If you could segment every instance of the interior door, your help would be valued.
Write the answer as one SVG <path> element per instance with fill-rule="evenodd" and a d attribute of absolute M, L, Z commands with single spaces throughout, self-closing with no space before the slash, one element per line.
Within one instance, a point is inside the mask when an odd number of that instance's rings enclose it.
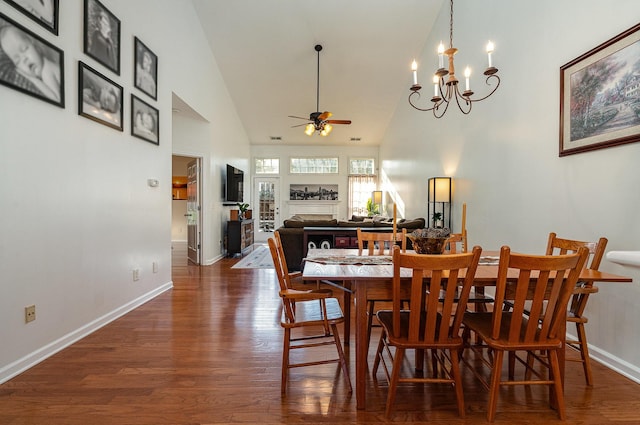
<path fill-rule="evenodd" d="M 256 177 L 254 180 L 254 192 L 255 196 L 254 203 L 254 212 L 253 217 L 255 221 L 254 232 L 254 238 L 255 242 L 266 242 L 268 238 L 273 236 L 273 232 L 280 226 L 280 213 L 279 209 L 280 203 L 279 185 L 280 181 L 278 177 Z"/>
<path fill-rule="evenodd" d="M 200 179 L 200 172 L 199 159 L 195 159 L 187 164 L 187 211 L 185 215 L 187 219 L 187 242 L 188 260 L 195 264 L 200 264 L 200 248 L 201 244 L 200 237 L 200 187 L 199 183 Z"/>

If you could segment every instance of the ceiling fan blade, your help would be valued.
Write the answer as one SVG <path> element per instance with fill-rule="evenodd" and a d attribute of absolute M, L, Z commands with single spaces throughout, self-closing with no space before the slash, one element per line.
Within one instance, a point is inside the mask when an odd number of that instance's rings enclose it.
<path fill-rule="evenodd" d="M 318 116 L 318 120 L 320 121 L 324 121 L 328 119 L 328 118 L 332 116 L 332 113 L 328 111 L 324 111 L 323 113 Z"/>
<path fill-rule="evenodd" d="M 309 118 L 308 117 L 304 117 L 294 116 L 289 115 L 288 117 L 294 118 L 301 119 L 309 121 Z"/>
<path fill-rule="evenodd" d="M 351 124 L 351 120 L 326 120 L 327 123 L 334 124 Z"/>

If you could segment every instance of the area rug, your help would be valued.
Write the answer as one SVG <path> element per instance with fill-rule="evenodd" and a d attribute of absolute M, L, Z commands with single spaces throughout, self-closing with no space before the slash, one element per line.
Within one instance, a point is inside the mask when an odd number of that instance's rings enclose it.
<path fill-rule="evenodd" d="M 266 245 L 254 245 L 253 251 L 248 254 L 231 268 L 250 269 L 273 268 L 273 262 L 271 257 L 270 252 Z"/>

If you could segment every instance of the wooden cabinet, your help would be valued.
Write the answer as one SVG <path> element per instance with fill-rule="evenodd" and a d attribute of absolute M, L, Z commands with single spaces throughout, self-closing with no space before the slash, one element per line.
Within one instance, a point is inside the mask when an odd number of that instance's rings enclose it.
<path fill-rule="evenodd" d="M 227 221 L 227 252 L 230 256 L 238 253 L 242 254 L 254 244 L 254 219 L 246 219 L 241 221 Z"/>

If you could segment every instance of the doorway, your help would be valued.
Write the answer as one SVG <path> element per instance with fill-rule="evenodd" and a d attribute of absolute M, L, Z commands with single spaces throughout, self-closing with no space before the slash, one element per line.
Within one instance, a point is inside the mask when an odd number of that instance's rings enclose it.
<path fill-rule="evenodd" d="M 281 225 L 280 218 L 280 179 L 277 177 L 256 177 L 254 180 L 253 194 L 254 192 L 254 200 L 253 204 L 257 207 L 254 210 L 254 220 L 256 220 L 254 230 L 254 241 L 263 243 L 273 236 L 273 232 Z"/>
<path fill-rule="evenodd" d="M 173 250 L 186 253 L 186 257 L 190 263 L 198 265 L 202 263 L 201 254 L 202 243 L 201 236 L 202 219 L 201 214 L 201 158 L 172 155 L 172 184 L 173 188 L 172 213 L 172 227 L 171 238 Z"/>

